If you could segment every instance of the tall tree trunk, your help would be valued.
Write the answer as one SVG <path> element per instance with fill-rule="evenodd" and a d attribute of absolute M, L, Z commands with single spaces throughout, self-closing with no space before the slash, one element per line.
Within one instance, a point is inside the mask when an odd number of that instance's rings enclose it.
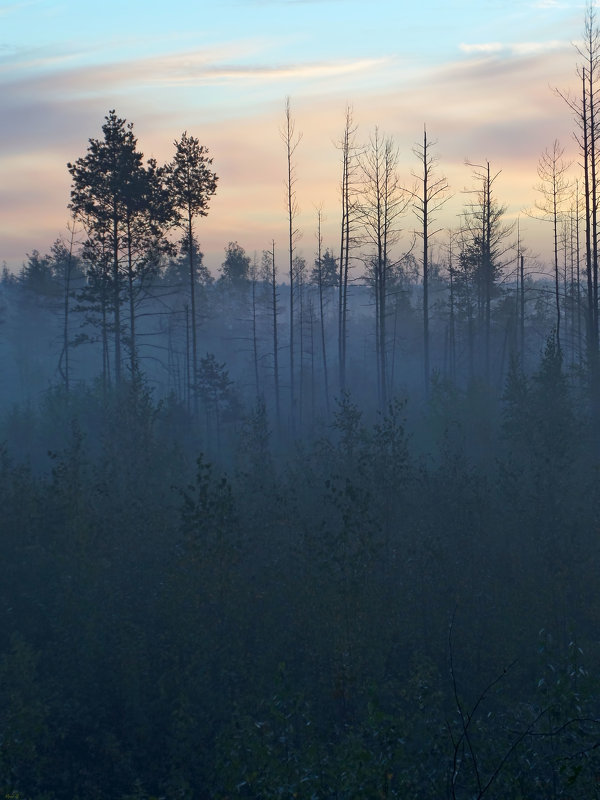
<path fill-rule="evenodd" d="M 559 278 L 558 249 L 558 213 L 557 198 L 556 181 L 554 181 L 552 192 L 553 235 L 554 243 L 554 260 L 555 282 L 556 324 L 556 335 L 557 349 L 560 355 L 561 350 L 560 339 L 561 312 L 560 303 Z"/>
<path fill-rule="evenodd" d="M 303 422 L 304 390 L 304 301 L 303 278 L 299 270 L 296 276 L 296 287 L 298 294 L 298 312 L 299 334 L 299 376 L 298 399 L 298 421 L 301 427 Z M 296 260 L 296 265 L 298 268 L 298 263 Z"/>
<path fill-rule="evenodd" d="M 185 354 L 185 366 L 186 388 L 185 394 L 186 400 L 186 406 L 188 414 L 191 414 L 191 397 L 192 373 L 190 361 L 190 332 L 189 307 L 186 303 L 185 308 L 185 329 L 186 333 Z"/>
<path fill-rule="evenodd" d="M 193 400 L 194 414 L 197 415 L 198 411 L 198 400 L 197 387 L 198 379 L 197 340 L 196 292 L 196 273 L 194 259 L 193 218 L 191 206 L 188 206 L 187 217 L 188 250 L 189 264 L 190 292 L 190 309 L 191 311 L 190 320 L 192 347 L 192 356 L 191 383 Z"/>
<path fill-rule="evenodd" d="M 293 157 L 302 135 L 296 135 L 294 122 L 291 115 L 289 96 L 286 100 L 285 113 L 285 121 L 282 136 L 285 145 L 287 174 L 286 179 L 286 207 L 288 223 L 288 245 L 289 267 L 289 361 L 290 389 L 290 420 L 292 432 L 295 426 L 296 404 L 295 369 L 294 357 L 295 353 L 294 330 L 294 253 L 298 232 L 295 226 L 295 221 L 299 212 L 295 188 L 296 179 Z"/>
<path fill-rule="evenodd" d="M 257 324 L 256 291 L 256 275 L 257 267 L 255 254 L 252 276 L 251 275 L 252 284 L 251 282 L 252 314 L 252 331 L 253 353 L 253 357 L 255 381 L 255 387 L 256 397 L 260 398 L 259 368 L 258 359 L 258 347 Z"/>
<path fill-rule="evenodd" d="M 423 229 L 422 233 L 423 245 L 423 325 L 424 347 L 424 377 L 425 395 L 427 399 L 429 395 L 430 363 L 429 320 L 429 275 L 428 252 L 428 226 L 429 220 L 428 213 L 429 191 L 428 183 L 429 173 L 427 162 L 427 136 L 425 127 L 424 126 L 423 139 L 423 194 L 422 198 L 423 218 Z"/>
<path fill-rule="evenodd" d="M 450 374 L 452 382 L 456 382 L 456 343 L 455 308 L 454 285 L 454 272 L 453 261 L 452 238 L 450 238 L 449 253 L 449 270 L 450 292 L 450 325 L 449 338 L 450 360 Z"/>
<path fill-rule="evenodd" d="M 276 277 L 275 254 L 275 240 L 272 241 L 271 261 L 272 279 L 271 278 L 272 300 L 272 323 L 273 345 L 274 381 L 277 421 L 279 428 L 281 425 L 280 394 L 279 362 L 278 353 L 278 337 L 277 314 L 277 288 Z"/>
<path fill-rule="evenodd" d="M 128 242 L 127 249 L 128 259 L 127 272 L 129 300 L 130 326 L 130 359 L 131 379 L 133 380 L 137 372 L 136 336 L 135 319 L 134 277 L 134 270 L 131 235 L 130 219 L 127 220 Z"/>
<path fill-rule="evenodd" d="M 338 353 L 339 385 L 340 391 L 344 392 L 346 385 L 348 294 L 350 251 L 350 241 L 352 233 L 352 220 L 353 214 L 351 185 L 356 163 L 356 147 L 354 143 L 354 136 L 356 132 L 356 127 L 353 122 L 351 106 L 346 106 L 344 131 L 339 145 L 342 155 L 341 201 L 342 209 L 340 235 L 338 314 Z"/>
<path fill-rule="evenodd" d="M 329 389 L 327 359 L 327 353 L 325 337 L 324 303 L 323 290 L 322 257 L 322 236 L 321 232 L 322 212 L 320 208 L 318 210 L 318 228 L 317 232 L 318 250 L 317 260 L 318 266 L 318 281 L 319 305 L 322 361 L 323 365 L 325 398 L 327 413 L 329 415 Z"/>
<path fill-rule="evenodd" d="M 119 253 L 118 222 L 117 212 L 115 207 L 112 220 L 113 226 L 113 263 L 112 268 L 113 290 L 114 316 L 115 330 L 114 334 L 115 362 L 115 380 L 118 387 L 120 385 L 121 377 L 121 347 L 120 294 Z"/>
<path fill-rule="evenodd" d="M 75 219 L 69 227 L 70 235 L 68 257 L 66 266 L 64 286 L 63 325 L 63 349 L 61 357 L 61 362 L 64 357 L 64 369 L 62 369 L 66 392 L 69 393 L 70 387 L 70 353 L 69 330 L 70 297 L 73 260 L 74 234 L 75 232 Z"/>

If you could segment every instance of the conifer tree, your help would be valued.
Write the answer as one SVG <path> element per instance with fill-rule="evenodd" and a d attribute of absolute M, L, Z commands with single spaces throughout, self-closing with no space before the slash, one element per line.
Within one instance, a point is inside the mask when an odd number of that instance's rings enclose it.
<path fill-rule="evenodd" d="M 176 151 L 173 159 L 166 167 L 167 187 L 171 201 L 177 214 L 177 224 L 184 230 L 188 241 L 187 252 L 189 262 L 192 353 L 192 383 L 196 386 L 198 369 L 197 346 L 196 272 L 197 266 L 194 256 L 194 221 L 197 216 L 207 216 L 210 198 L 216 193 L 218 177 L 212 170 L 212 158 L 208 158 L 208 149 L 199 144 L 199 140 L 184 132 L 179 140 L 174 141 Z"/>

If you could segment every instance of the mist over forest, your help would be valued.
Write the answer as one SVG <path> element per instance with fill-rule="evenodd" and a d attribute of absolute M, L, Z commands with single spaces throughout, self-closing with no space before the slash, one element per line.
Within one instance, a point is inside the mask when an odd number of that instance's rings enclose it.
<path fill-rule="evenodd" d="M 175 136 L 172 159 L 163 165 L 140 152 L 134 124 L 111 109 L 68 165 L 72 193 L 65 200 L 66 230 L 43 252 L 31 250 L 17 273 L 4 267 L 0 280 L 0 533 L 3 557 L 0 585 L 0 798 L 15 800 L 168 800 L 255 798 L 418 798 L 422 800 L 600 798 L 600 748 L 600 359 L 598 269 L 600 27 L 592 5 L 585 14 L 583 44 L 573 51 L 581 93 L 563 95 L 579 154 L 572 165 L 559 142 L 542 143 L 529 215 L 546 221 L 549 257 L 541 264 L 502 202 L 501 163 L 469 163 L 470 186 L 458 226 L 444 228 L 444 206 L 452 195 L 434 139 L 425 126 L 414 150 L 414 174 L 400 175 L 397 143 L 376 127 L 365 136 L 347 107 L 335 153 L 339 161 L 339 231 L 335 242 L 322 236 L 323 208 L 315 205 L 315 230 L 299 230 L 297 153 L 302 140 L 290 98 L 281 106 L 281 158 L 288 237 L 250 253 L 235 238 L 225 243 L 218 275 L 205 266 L 201 242 L 220 183 L 210 146 L 188 131 Z"/>

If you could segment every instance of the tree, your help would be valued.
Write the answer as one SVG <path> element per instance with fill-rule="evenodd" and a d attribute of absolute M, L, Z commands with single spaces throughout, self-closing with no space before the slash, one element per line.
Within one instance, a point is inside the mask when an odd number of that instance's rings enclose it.
<path fill-rule="evenodd" d="M 160 300 L 167 301 L 169 308 L 167 320 L 169 358 L 177 373 L 176 384 L 178 394 L 185 396 L 188 412 L 191 412 L 193 383 L 192 376 L 191 339 L 189 284 L 190 264 L 188 236 L 183 235 L 178 243 L 178 255 L 174 258 L 170 258 L 161 274 Z M 215 280 L 203 262 L 204 255 L 201 251 L 195 235 L 192 242 L 195 279 L 195 303 L 197 310 L 196 321 L 204 321 L 210 314 L 207 299 L 210 288 Z M 184 346 L 183 355 L 183 370 L 180 366 L 182 353 L 176 346 L 178 335 Z"/>
<path fill-rule="evenodd" d="M 102 128 L 104 139 L 90 139 L 87 155 L 67 165 L 72 178 L 70 210 L 81 222 L 87 236 L 83 250 L 84 258 L 96 269 L 110 267 L 104 278 L 109 281 L 114 319 L 115 354 L 114 358 L 115 378 L 118 384 L 121 378 L 121 340 L 122 334 L 121 307 L 124 301 L 124 283 L 129 302 L 129 343 L 132 373 L 137 368 L 135 333 L 135 304 L 136 282 L 143 279 L 148 266 L 152 270 L 156 252 L 163 246 L 162 233 L 171 212 L 162 183 L 162 174 L 152 158 L 145 167 L 142 153 L 137 150 L 137 140 L 133 132 L 133 125 L 120 118 L 111 109 Z"/>
<path fill-rule="evenodd" d="M 197 391 L 204 404 L 206 414 L 207 432 L 207 437 L 210 438 L 210 420 L 213 419 L 215 424 L 217 448 L 220 444 L 221 428 L 222 422 L 232 418 L 239 413 L 239 406 L 238 399 L 233 387 L 233 382 L 230 378 L 224 363 L 219 365 L 213 353 L 208 353 L 200 361 L 198 373 Z"/>
<path fill-rule="evenodd" d="M 81 269 L 80 259 L 74 254 L 75 232 L 75 222 L 68 224 L 69 239 L 67 244 L 61 239 L 57 239 L 51 247 L 52 268 L 56 279 L 62 284 L 63 294 L 63 342 L 58 364 L 58 370 L 64 382 L 65 390 L 69 393 L 70 383 L 70 351 L 71 347 L 70 334 L 70 320 L 71 302 L 76 287 L 81 288 L 84 280 L 84 275 Z"/>
<path fill-rule="evenodd" d="M 399 222 L 407 207 L 410 197 L 401 186 L 397 175 L 398 151 L 393 139 L 381 137 L 380 129 L 376 128 L 361 158 L 361 165 L 363 181 L 360 202 L 360 215 L 365 243 L 369 248 L 367 259 L 371 270 L 376 310 L 376 349 L 378 373 L 378 391 L 380 407 L 386 408 L 388 389 L 387 360 L 386 304 L 388 295 L 387 278 L 392 265 L 391 248 L 399 241 L 400 231 Z"/>
<path fill-rule="evenodd" d="M 311 275 L 311 281 L 318 286 L 321 336 L 321 346 L 324 376 L 324 386 L 327 412 L 329 412 L 329 391 L 325 329 L 324 302 L 324 288 L 333 287 L 337 285 L 337 262 L 328 249 L 322 254 L 322 236 L 321 232 L 322 218 L 322 210 L 320 206 L 317 211 L 317 257 Z"/>
<path fill-rule="evenodd" d="M 338 287 L 339 273 L 339 268 L 338 261 L 329 248 L 327 248 L 319 254 L 318 253 L 311 275 L 311 282 L 315 285 L 330 290 Z M 322 245 L 322 237 L 321 239 L 321 247 Z"/>
<path fill-rule="evenodd" d="M 306 263 L 305 259 L 299 255 L 295 255 L 293 261 L 294 291 L 296 314 L 298 329 L 298 348 L 299 360 L 297 402 L 298 410 L 297 419 L 300 425 L 302 421 L 304 407 L 305 361 L 305 325 L 306 321 L 305 308 L 305 285 Z"/>
<path fill-rule="evenodd" d="M 289 278 L 290 282 L 289 293 L 289 318 L 290 330 L 289 337 L 290 347 L 289 354 L 290 376 L 290 400 L 291 422 L 294 427 L 295 406 L 294 330 L 294 259 L 296 244 L 300 234 L 296 224 L 299 208 L 295 187 L 297 179 L 294 157 L 297 148 L 302 138 L 302 133 L 296 133 L 295 122 L 291 115 L 290 98 L 287 96 L 285 108 L 285 121 L 280 133 L 285 146 L 286 158 L 286 165 L 285 198 L 288 226 Z"/>
<path fill-rule="evenodd" d="M 225 259 L 221 267 L 221 281 L 235 289 L 240 289 L 246 286 L 248 283 L 250 267 L 250 257 L 246 255 L 245 249 L 236 242 L 229 242 L 225 252 L 226 254 Z"/>
<path fill-rule="evenodd" d="M 465 214 L 465 239 L 464 256 L 469 262 L 473 274 L 477 296 L 479 322 L 484 331 L 484 366 L 486 379 L 489 379 L 490 356 L 491 318 L 492 300 L 497 292 L 497 285 L 509 245 L 505 242 L 512 232 L 512 226 L 503 224 L 506 207 L 500 204 L 494 193 L 494 185 L 502 170 L 492 174 L 489 161 L 482 165 L 469 164 L 473 169 L 473 177 L 477 185 L 471 193 L 475 195 L 474 201 L 468 205 Z"/>
<path fill-rule="evenodd" d="M 281 424 L 279 356 L 278 313 L 279 315 L 277 285 L 277 275 L 275 255 L 275 240 L 271 244 L 271 249 L 263 251 L 261 270 L 266 292 L 266 303 L 271 317 L 272 327 L 274 388 L 276 408 L 276 413 L 278 428 Z"/>
<path fill-rule="evenodd" d="M 598 224 L 597 213 L 598 209 L 597 182 L 597 115 L 596 101 L 598 72 L 600 68 L 600 32 L 596 19 L 594 5 L 590 2 L 587 8 L 584 29 L 584 45 L 577 50 L 584 60 L 584 65 L 579 68 L 583 90 L 580 110 L 583 133 L 583 149 L 585 180 L 586 212 L 586 231 L 588 288 L 590 311 L 591 342 L 593 369 L 596 374 L 599 370 L 598 359 Z"/>
<path fill-rule="evenodd" d="M 92 248 L 89 239 L 83 252 L 87 260 L 86 281 L 76 295 L 77 304 L 74 309 L 85 314 L 86 323 L 100 330 L 100 337 L 102 348 L 102 384 L 105 391 L 110 380 L 110 359 L 109 336 L 115 329 L 115 325 L 110 323 L 111 299 L 111 255 L 102 239 Z M 75 344 L 94 341 L 88 334 L 81 334 L 77 339 Z"/>
<path fill-rule="evenodd" d="M 353 120 L 352 107 L 347 105 L 345 115 L 345 125 L 341 140 L 337 145 L 342 155 L 342 174 L 340 186 L 340 192 L 342 211 L 341 215 L 340 236 L 338 315 L 338 352 L 340 389 L 344 392 L 346 381 L 347 306 L 347 298 L 351 247 L 356 243 L 355 234 L 360 214 L 357 199 L 360 172 L 359 157 L 360 151 L 356 143 L 357 128 Z"/>
<path fill-rule="evenodd" d="M 174 144 L 176 151 L 174 158 L 167 166 L 166 171 L 167 186 L 172 203 L 177 214 L 177 224 L 184 230 L 188 242 L 187 253 L 189 260 L 189 269 L 192 347 L 192 384 L 196 384 L 198 364 L 197 357 L 196 274 L 197 265 L 194 255 L 194 221 L 197 216 L 207 216 L 210 198 L 216 193 L 218 177 L 210 168 L 213 160 L 208 157 L 208 150 L 199 144 L 199 140 L 184 132 L 179 140 L 175 140 Z"/>
<path fill-rule="evenodd" d="M 261 394 L 260 391 L 259 366 L 258 331 L 257 286 L 259 279 L 259 270 L 256 250 L 249 271 L 251 290 L 251 304 L 252 316 L 251 320 L 252 326 L 252 345 L 254 372 L 255 388 L 257 403 L 262 402 L 264 407 L 264 400 L 260 401 Z"/>
<path fill-rule="evenodd" d="M 47 255 L 42 256 L 38 250 L 34 249 L 31 253 L 27 254 L 27 260 L 23 265 L 19 275 L 19 281 L 24 288 L 41 298 L 46 298 L 56 297 L 57 289 L 52 269 L 51 257 Z"/>
<path fill-rule="evenodd" d="M 162 274 L 162 281 L 166 289 L 170 289 L 184 293 L 187 299 L 189 286 L 189 242 L 187 236 L 183 236 L 178 243 L 178 253 L 176 257 L 169 259 Z M 204 255 L 195 236 L 192 243 L 193 253 L 192 257 L 195 266 L 196 288 L 196 297 L 198 301 L 198 292 L 206 289 L 212 285 L 215 280 L 203 261 Z"/>
<path fill-rule="evenodd" d="M 598 198 L 597 175 L 598 170 L 597 153 L 598 136 L 597 121 L 598 80 L 600 67 L 600 35 L 594 3 L 588 2 L 585 16 L 583 42 L 575 47 L 582 61 L 577 67 L 577 73 L 581 81 L 581 98 L 573 97 L 568 93 L 557 90 L 558 95 L 565 101 L 574 114 L 577 128 L 575 136 L 580 152 L 584 175 L 585 256 L 587 284 L 587 323 L 586 337 L 592 401 L 596 413 L 600 413 L 600 367 L 598 313 Z"/>
<path fill-rule="evenodd" d="M 429 312 L 429 240 L 442 229 L 430 230 L 430 224 L 435 221 L 435 215 L 442 207 L 448 198 L 448 184 L 444 176 L 438 176 L 436 172 L 437 160 L 431 153 L 431 147 L 437 142 L 428 142 L 425 124 L 423 130 L 423 143 L 415 145 L 413 152 L 418 158 L 420 167 L 418 173 L 412 173 L 418 182 L 418 190 L 413 192 L 413 210 L 420 223 L 420 227 L 415 233 L 422 238 L 423 312 L 424 371 L 426 396 L 429 391 L 430 363 Z"/>
<path fill-rule="evenodd" d="M 453 327 L 455 316 L 466 325 L 467 335 L 468 375 L 470 380 L 474 378 L 475 358 L 475 326 L 477 306 L 477 276 L 479 268 L 480 254 L 478 246 L 464 235 L 463 230 L 459 243 L 458 263 L 452 265 L 450 269 L 451 283 L 451 310 Z"/>
<path fill-rule="evenodd" d="M 174 212 L 163 180 L 164 170 L 158 167 L 155 159 L 148 159 L 146 168 L 140 173 L 134 196 L 126 214 L 126 287 L 129 309 L 129 331 L 128 344 L 130 352 L 130 367 L 132 376 L 138 371 L 138 355 L 136 333 L 136 315 L 139 302 L 147 297 L 150 286 L 159 275 L 163 256 L 172 255 L 175 249 L 165 236 L 166 231 L 173 219 Z"/>
<path fill-rule="evenodd" d="M 535 188 L 542 196 L 541 200 L 536 201 L 535 206 L 539 218 L 550 221 L 553 227 L 553 242 L 556 315 L 556 345 L 559 352 L 561 351 L 560 333 L 561 313 L 559 283 L 558 236 L 559 221 L 561 221 L 564 203 L 571 197 L 571 186 L 566 173 L 571 163 L 563 161 L 564 149 L 556 139 L 550 151 L 547 147 L 540 158 L 537 170 L 540 182 Z"/>

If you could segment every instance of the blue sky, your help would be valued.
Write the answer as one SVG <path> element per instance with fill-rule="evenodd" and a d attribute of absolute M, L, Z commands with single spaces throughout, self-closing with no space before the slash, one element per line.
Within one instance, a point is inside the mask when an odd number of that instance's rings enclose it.
<path fill-rule="evenodd" d="M 84 153 L 88 137 L 98 136 L 104 115 L 112 108 L 132 122 L 144 153 L 168 161 L 173 139 L 186 129 L 210 149 L 222 181 L 201 235 L 208 263 L 215 270 L 228 241 L 237 240 L 250 251 L 267 247 L 271 238 L 284 240 L 283 151 L 279 137 L 285 99 L 289 94 L 298 128 L 305 135 L 298 151 L 298 189 L 307 258 L 313 251 L 314 206 L 323 203 L 329 226 L 326 232 L 334 243 L 337 212 L 338 155 L 332 143 L 341 134 L 345 104 L 351 102 L 364 142 L 376 123 L 397 141 L 407 177 L 414 164 L 411 150 L 425 120 L 439 144 L 440 164 L 457 196 L 446 212 L 452 226 L 471 176 L 463 161 L 489 159 L 504 172 L 498 188 L 512 215 L 534 202 L 537 157 L 557 137 L 572 150 L 569 111 L 551 90 L 574 85 L 576 57 L 572 44 L 582 30 L 585 5 L 567 0 L 408 2 L 341 0 L 237 0 L 149 2 L 104 0 L 101 4 L 50 0 L 0 1 L 0 94 L 4 111 L 0 149 L 0 257 L 16 267 L 31 248 L 47 249 L 68 221 L 69 178 L 64 164 Z M 532 227 L 532 236 L 543 251 L 543 234 Z"/>

